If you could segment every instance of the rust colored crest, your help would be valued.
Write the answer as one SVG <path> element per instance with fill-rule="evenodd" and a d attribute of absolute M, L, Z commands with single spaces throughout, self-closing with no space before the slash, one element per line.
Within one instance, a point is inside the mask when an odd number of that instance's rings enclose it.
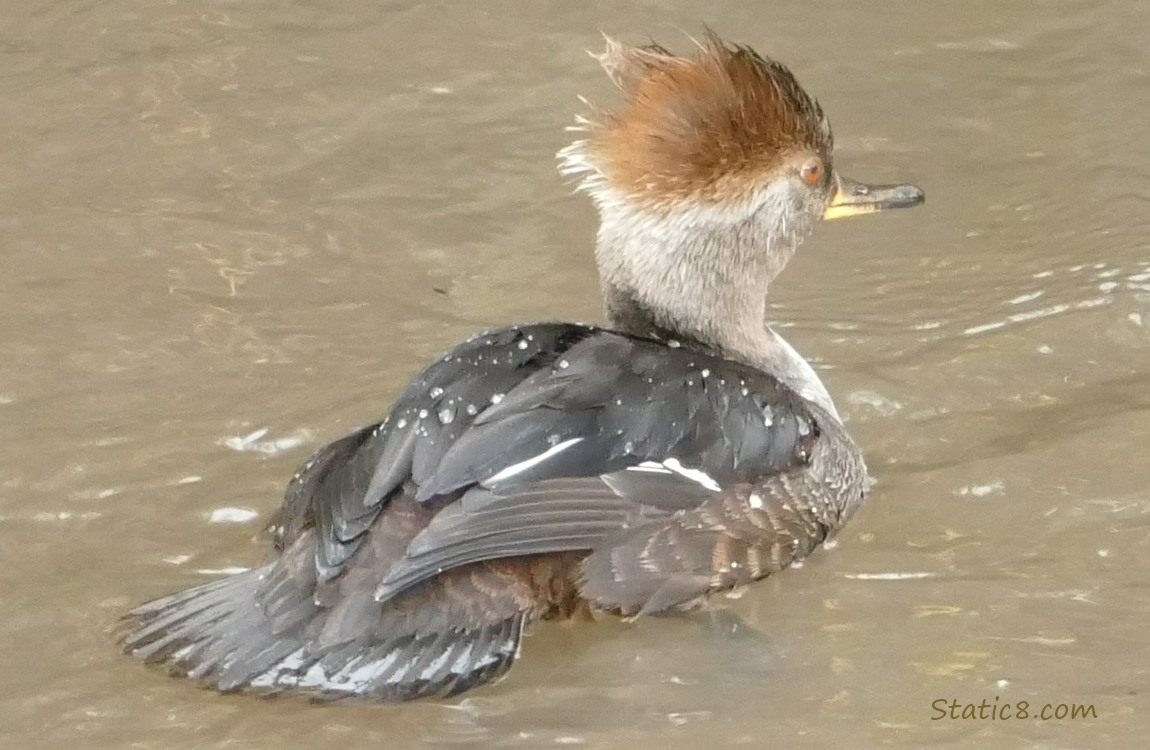
<path fill-rule="evenodd" d="M 596 113 L 582 122 L 591 135 L 562 152 L 565 173 L 584 175 L 584 188 L 591 191 L 608 186 L 651 207 L 690 198 L 721 202 L 739 200 L 797 151 L 815 152 L 829 159 L 832 143 L 830 127 L 819 105 L 805 92 L 785 65 L 763 57 L 748 47 L 729 44 L 710 33 L 694 57 L 677 57 L 660 46 L 628 47 L 608 38 L 606 51 L 596 57 L 626 97 L 623 106 L 612 112 Z"/>

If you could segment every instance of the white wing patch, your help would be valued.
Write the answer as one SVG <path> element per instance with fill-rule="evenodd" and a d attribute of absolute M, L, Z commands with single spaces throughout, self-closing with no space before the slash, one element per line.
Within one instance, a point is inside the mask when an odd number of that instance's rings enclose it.
<path fill-rule="evenodd" d="M 481 484 L 497 483 L 505 480 L 531 468 L 582 441 L 583 437 L 575 437 L 559 443 L 550 448 L 541 454 L 506 467 L 494 475 L 484 480 Z"/>
<path fill-rule="evenodd" d="M 711 477 L 701 470 L 684 467 L 677 458 L 669 458 L 661 462 L 647 461 L 631 467 L 627 467 L 628 471 L 646 472 L 664 474 L 676 474 L 693 481 L 710 491 L 717 492 L 721 491 L 720 485 Z"/>

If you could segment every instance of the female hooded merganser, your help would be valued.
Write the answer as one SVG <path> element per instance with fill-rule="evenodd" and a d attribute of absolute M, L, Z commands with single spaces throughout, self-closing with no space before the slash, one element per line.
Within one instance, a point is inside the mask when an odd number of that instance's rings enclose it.
<path fill-rule="evenodd" d="M 924 194 L 914 186 L 869 187 L 848 181 L 832 169 L 832 132 L 821 109 L 783 65 L 711 35 L 693 57 L 679 57 L 658 46 L 632 48 L 609 41 L 599 60 L 626 99 L 619 109 L 582 120 L 587 137 L 559 152 L 564 174 L 577 176 L 601 214 L 596 255 L 611 328 L 555 323 L 512 327 L 477 335 L 422 371 L 379 424 L 369 425 L 323 448 L 290 480 L 276 530 L 274 559 L 263 567 L 153 601 L 130 612 L 126 650 L 224 691 L 297 689 L 323 697 L 359 696 L 390 701 L 455 694 L 503 675 L 519 653 L 524 627 L 541 618 L 566 616 L 587 606 L 630 616 L 688 608 L 706 596 L 765 577 L 803 558 L 844 523 L 864 498 L 868 479 L 861 452 L 845 431 L 827 391 L 809 364 L 764 322 L 767 288 L 819 219 L 917 205 Z"/>

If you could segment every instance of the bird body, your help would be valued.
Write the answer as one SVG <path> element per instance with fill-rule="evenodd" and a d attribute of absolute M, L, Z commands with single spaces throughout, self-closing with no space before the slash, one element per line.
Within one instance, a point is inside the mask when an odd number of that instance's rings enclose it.
<path fill-rule="evenodd" d="M 596 252 L 610 327 L 555 323 L 515 326 L 480 334 L 443 355 L 415 378 L 384 418 L 322 448 L 292 478 L 277 522 L 273 558 L 263 567 L 144 604 L 129 615 L 128 651 L 225 691 L 301 689 L 321 697 L 358 696 L 390 701 L 455 694 L 503 675 L 518 655 L 524 630 L 534 621 L 592 609 L 638 617 L 694 607 L 708 595 L 752 582 L 801 560 L 845 522 L 864 499 L 869 479 L 860 450 L 846 432 L 826 388 L 806 361 L 763 321 L 767 288 L 818 219 L 833 212 L 858 213 L 921 203 L 922 192 L 908 186 L 853 190 L 832 170 L 830 128 L 821 110 L 782 65 L 712 36 L 695 57 L 677 57 L 660 47 L 630 48 L 611 42 L 600 60 L 627 99 L 622 109 L 584 121 L 589 136 L 560 153 L 564 171 L 578 177 L 601 211 Z"/>

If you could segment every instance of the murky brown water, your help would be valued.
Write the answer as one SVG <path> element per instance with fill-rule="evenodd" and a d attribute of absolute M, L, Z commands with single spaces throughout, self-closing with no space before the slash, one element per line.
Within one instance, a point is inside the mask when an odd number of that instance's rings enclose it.
<path fill-rule="evenodd" d="M 18 748 L 619 747 L 844 747 L 1143 748 L 1150 721 L 1147 627 L 1150 595 L 1150 151 L 1145 146 L 1150 107 L 1150 4 L 1111 1 L 842 3 L 781 0 L 767 4 L 502 2 L 24 2 L 0 23 L 0 222 L 3 226 L 0 353 L 0 746 Z M 747 626 L 733 632 L 680 618 L 538 628 L 508 680 L 448 704 L 310 707 L 300 701 L 223 697 L 168 679 L 119 654 L 107 631 L 128 605 L 263 559 L 259 529 L 295 466 L 316 446 L 378 416 L 423 362 L 476 329 L 518 320 L 599 318 L 591 254 L 594 214 L 553 172 L 579 92 L 609 98 L 609 84 L 584 53 L 602 28 L 637 42 L 650 33 L 675 46 L 702 22 L 788 62 L 832 114 L 842 169 L 862 179 L 918 181 L 930 196 L 924 209 L 822 227 L 780 283 L 775 311 L 795 346 L 818 361 L 880 484 L 836 548 L 728 603 Z M 1095 720 L 934 721 L 933 700 L 993 701 L 1094 704 Z"/>

